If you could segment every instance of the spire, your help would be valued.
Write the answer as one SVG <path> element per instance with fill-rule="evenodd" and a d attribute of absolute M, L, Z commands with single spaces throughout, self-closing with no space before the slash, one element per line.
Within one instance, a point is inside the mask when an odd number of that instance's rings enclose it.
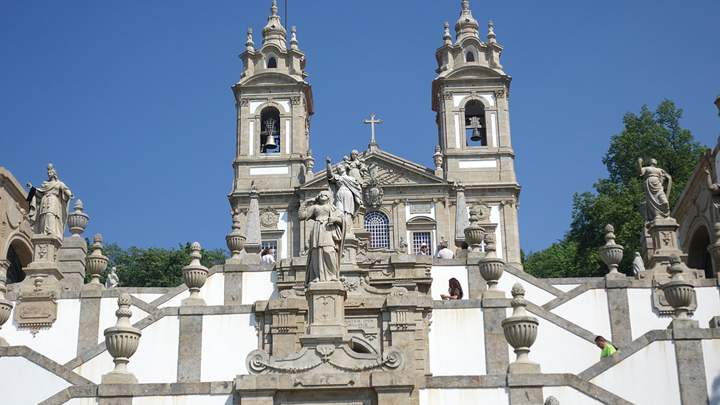
<path fill-rule="evenodd" d="M 298 43 L 296 36 L 296 28 L 297 27 L 293 26 L 291 28 L 291 38 L 289 42 L 291 50 L 292 49 L 298 50 L 298 47 L 297 45 Z"/>
<path fill-rule="evenodd" d="M 247 33 L 247 40 L 245 44 L 246 46 L 246 51 L 250 52 L 254 51 L 254 43 L 252 39 L 252 28 L 248 28 Z"/>
<path fill-rule="evenodd" d="M 479 26 L 477 21 L 473 18 L 471 10 L 469 8 L 469 3 L 467 0 L 463 0 L 461 4 L 462 4 L 462 9 L 460 17 L 455 26 L 456 36 L 456 41 L 458 42 L 464 38 L 469 36 L 478 37 L 478 30 Z"/>
<path fill-rule="evenodd" d="M 487 35 L 488 43 L 496 43 L 496 36 L 494 32 L 492 19 L 488 23 L 488 33 Z"/>
<path fill-rule="evenodd" d="M 446 22 L 444 24 L 444 33 L 443 38 L 445 46 L 446 45 L 451 45 L 452 42 L 451 41 L 452 38 L 449 31 L 449 24 L 450 23 Z"/>
<path fill-rule="evenodd" d="M 267 43 L 272 43 L 281 47 L 282 48 L 286 48 L 286 29 L 282 26 L 278 12 L 277 1 L 273 0 L 271 10 L 271 14 L 268 18 L 268 22 L 262 31 L 263 39 L 263 46 Z"/>

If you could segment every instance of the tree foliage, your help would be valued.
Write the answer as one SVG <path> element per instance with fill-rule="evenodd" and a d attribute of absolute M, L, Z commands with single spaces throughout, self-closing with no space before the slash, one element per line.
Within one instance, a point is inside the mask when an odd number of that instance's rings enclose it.
<path fill-rule="evenodd" d="M 190 264 L 191 243 L 179 244 L 178 249 L 152 248 L 140 248 L 133 246 L 127 249 L 123 249 L 115 243 L 110 243 L 104 246 L 103 254 L 109 258 L 108 270 L 114 265 L 117 269 L 117 274 L 119 278 L 119 286 L 126 287 L 176 287 L 183 283 L 182 276 L 182 268 Z M 224 263 L 228 256 L 223 249 L 207 250 L 201 249 L 201 264 L 209 268 L 215 265 Z M 104 283 L 105 274 L 101 278 Z M 89 254 L 92 250 L 89 245 Z"/>
<path fill-rule="evenodd" d="M 608 178 L 599 180 L 594 185 L 594 192 L 576 193 L 573 198 L 573 211 L 570 229 L 561 241 L 540 252 L 529 253 L 523 266 L 527 272 L 540 277 L 571 277 L 604 275 L 607 271 L 598 250 L 604 243 L 604 226 L 610 224 L 615 227 L 616 243 L 625 246 L 624 255 L 619 271 L 631 272 L 631 264 L 635 251 L 641 251 L 641 236 L 644 223 L 637 207 L 644 201 L 644 183 L 637 173 L 637 160 L 640 156 L 645 162 L 654 157 L 660 167 L 673 177 L 670 199 L 671 208 L 677 201 L 705 148 L 695 141 L 689 130 L 680 128 L 679 122 L 682 117 L 682 110 L 676 107 L 672 101 L 664 99 L 654 112 L 645 106 L 641 107 L 639 115 L 628 111 L 623 118 L 625 128 L 620 134 L 612 135 L 609 149 L 602 159 L 609 173 Z"/>

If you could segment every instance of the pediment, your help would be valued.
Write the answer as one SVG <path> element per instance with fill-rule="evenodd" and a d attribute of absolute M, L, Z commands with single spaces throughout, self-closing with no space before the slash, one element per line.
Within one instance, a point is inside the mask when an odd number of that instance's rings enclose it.
<path fill-rule="evenodd" d="M 297 80 L 291 76 L 284 74 L 276 72 L 266 72 L 262 73 L 257 73 L 247 78 L 244 78 L 239 84 L 244 86 L 247 85 L 252 85 L 256 86 L 265 85 L 293 84 L 296 84 L 303 81 L 301 80 Z"/>
<path fill-rule="evenodd" d="M 461 78 L 470 77 L 475 79 L 482 78 L 499 78 L 505 76 L 504 74 L 496 70 L 487 67 L 476 65 L 467 65 L 454 69 L 446 75 L 446 79 L 457 79 Z"/>
<path fill-rule="evenodd" d="M 401 186 L 410 186 L 445 185 L 450 184 L 445 179 L 435 176 L 433 169 L 422 166 L 386 152 L 377 150 L 379 151 L 366 151 L 360 154 L 361 157 L 369 169 L 370 179 L 375 179 L 379 185 L 384 187 Z M 324 167 L 321 171 L 317 171 L 312 179 L 300 188 L 300 189 L 323 187 L 327 184 Z M 333 164 L 333 171 L 340 162 Z"/>

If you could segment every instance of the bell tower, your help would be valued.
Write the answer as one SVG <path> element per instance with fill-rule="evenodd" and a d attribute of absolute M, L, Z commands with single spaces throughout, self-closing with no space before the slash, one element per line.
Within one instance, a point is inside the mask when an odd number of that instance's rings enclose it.
<path fill-rule="evenodd" d="M 234 172 L 233 195 L 237 193 L 247 193 L 252 182 L 262 192 L 276 192 L 291 191 L 303 181 L 304 171 L 301 157 L 308 151 L 310 117 L 313 113 L 313 100 L 311 87 L 305 80 L 305 54 L 299 50 L 295 27 L 291 27 L 291 39 L 287 42 L 287 33 L 280 20 L 277 3 L 273 1 L 268 21 L 262 32 L 262 46 L 256 50 L 252 35 L 252 29 L 248 29 L 245 51 L 239 57 L 243 63 L 243 71 L 239 82 L 232 86 L 237 110 L 236 154 L 233 163 Z"/>

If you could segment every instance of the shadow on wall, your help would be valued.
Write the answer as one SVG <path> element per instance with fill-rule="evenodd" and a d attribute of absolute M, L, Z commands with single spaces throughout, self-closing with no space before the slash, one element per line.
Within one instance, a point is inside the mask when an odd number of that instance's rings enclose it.
<path fill-rule="evenodd" d="M 719 376 L 714 379 L 712 386 L 712 392 L 710 393 L 709 404 L 710 405 L 720 405 L 720 376 Z"/>

